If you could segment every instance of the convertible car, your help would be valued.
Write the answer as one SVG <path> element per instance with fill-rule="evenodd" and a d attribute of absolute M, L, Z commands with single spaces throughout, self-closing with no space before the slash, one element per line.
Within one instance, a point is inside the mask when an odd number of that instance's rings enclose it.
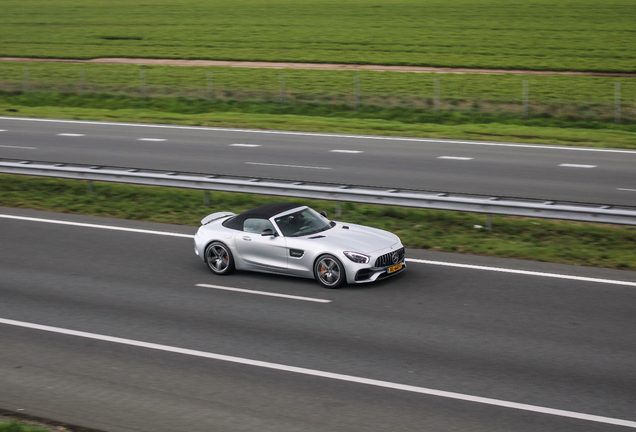
<path fill-rule="evenodd" d="M 405 269 L 405 250 L 399 238 L 390 232 L 359 225 L 330 221 L 324 212 L 318 213 L 309 207 L 290 203 L 280 203 L 261 206 L 237 215 L 230 212 L 216 212 L 205 217 L 194 239 L 195 253 L 207 264 L 211 271 L 218 275 L 226 275 L 237 269 L 289 275 L 315 279 L 326 288 L 336 288 L 345 283 L 362 283 L 371 282 L 398 274 Z"/>

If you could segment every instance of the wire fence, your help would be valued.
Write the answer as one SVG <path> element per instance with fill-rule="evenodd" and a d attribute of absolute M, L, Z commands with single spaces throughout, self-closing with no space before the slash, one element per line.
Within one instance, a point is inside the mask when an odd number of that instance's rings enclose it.
<path fill-rule="evenodd" d="M 103 94 L 145 97 L 177 97 L 221 101 L 240 101 L 288 104 L 342 105 L 355 109 L 362 109 L 369 106 L 414 108 L 436 112 L 461 112 L 512 113 L 526 119 L 548 117 L 557 117 L 571 120 L 586 119 L 619 122 L 636 122 L 636 77 L 616 78 L 580 76 L 554 76 L 498 74 L 451 74 L 396 72 L 291 70 L 236 68 L 220 68 L 216 69 L 175 67 L 151 68 L 128 68 L 109 73 L 98 72 L 86 67 L 66 68 L 64 74 L 45 73 L 41 67 L 34 71 L 25 66 L 20 77 L 13 71 L 0 76 L 0 91 L 28 93 L 32 92 L 59 93 L 84 95 Z"/>

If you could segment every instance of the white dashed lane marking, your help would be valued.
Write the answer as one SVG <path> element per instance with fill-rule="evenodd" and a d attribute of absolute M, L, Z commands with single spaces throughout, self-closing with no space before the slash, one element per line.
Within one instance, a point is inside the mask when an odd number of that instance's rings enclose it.
<path fill-rule="evenodd" d="M 312 169 L 323 170 L 331 170 L 331 168 L 327 167 L 304 166 L 298 165 L 293 165 L 279 164 L 269 163 L 249 162 L 245 162 L 245 164 L 251 165 L 272 166 L 282 167 L 293 168 Z"/>
<path fill-rule="evenodd" d="M 363 151 L 359 150 L 347 150 L 333 149 L 335 150 L 330 150 L 330 152 L 339 153 L 345 153 L 354 154 L 363 153 Z"/>
<path fill-rule="evenodd" d="M 61 133 L 56 135 L 61 136 L 76 137 L 80 137 L 85 136 L 85 134 L 67 133 Z"/>
<path fill-rule="evenodd" d="M 228 146 L 239 147 L 245 147 L 249 148 L 260 147 L 262 146 L 259 144 L 248 144 L 234 143 L 236 144 L 231 144 Z"/>
<path fill-rule="evenodd" d="M 34 147 L 17 146 L 5 145 L 0 145 L 1 148 L 7 148 L 24 149 L 35 150 L 38 148 Z"/>
<path fill-rule="evenodd" d="M 198 284 L 195 286 L 199 287 L 215 289 L 222 290 L 253 294 L 267 296 L 277 297 L 290 299 L 322 303 L 329 303 L 333 301 L 330 300 L 314 298 L 283 294 L 267 292 L 245 289 L 213 285 L 203 284 Z"/>
<path fill-rule="evenodd" d="M 636 192 L 636 189 L 622 188 L 617 188 L 617 190 L 621 191 Z"/>
<path fill-rule="evenodd" d="M 139 138 L 138 141 L 150 141 L 159 142 L 166 141 L 166 139 L 154 138 Z"/>
<path fill-rule="evenodd" d="M 596 165 L 592 165 L 574 164 L 569 164 L 565 163 L 559 165 L 560 167 L 577 168 L 581 168 L 588 169 L 595 168 L 598 166 Z"/>
<path fill-rule="evenodd" d="M 453 160 L 461 160 L 463 161 L 475 159 L 471 157 L 465 157 L 447 156 L 439 156 L 438 159 Z"/>

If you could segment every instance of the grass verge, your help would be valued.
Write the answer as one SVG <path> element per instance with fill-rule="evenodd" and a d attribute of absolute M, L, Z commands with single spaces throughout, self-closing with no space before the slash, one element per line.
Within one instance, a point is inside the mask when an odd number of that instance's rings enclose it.
<path fill-rule="evenodd" d="M 410 248 L 542 261 L 629 270 L 636 270 L 636 227 L 631 227 L 500 216 L 493 216 L 493 231 L 475 227 L 485 224 L 485 216 L 478 214 L 342 203 L 342 216 L 337 219 L 347 222 L 367 225 L 391 231 L 399 235 L 405 245 Z M 306 203 L 319 210 L 325 210 L 334 218 L 336 202 L 287 199 L 254 195 L 211 192 L 211 206 L 204 206 L 203 192 L 168 188 L 126 185 L 107 183 L 94 183 L 94 194 L 86 194 L 86 182 L 21 176 L 0 175 L 0 206 L 41 210 L 196 226 L 204 216 L 215 211 L 227 211 L 240 212 L 259 205 L 283 200 Z"/>
<path fill-rule="evenodd" d="M 12 94 L 0 93 L 0 115 L 4 116 L 172 124 L 236 128 L 288 130 L 315 132 L 452 139 L 549 144 L 632 149 L 636 148 L 636 124 L 618 124 L 595 121 L 569 121 L 565 119 L 538 119 L 525 121 L 512 114 L 492 114 L 465 112 L 435 112 L 426 109 L 397 107 L 368 107 L 358 110 L 343 105 L 325 106 L 316 104 L 284 105 L 269 102 L 207 101 L 199 99 L 174 98 L 170 97 L 144 98 L 108 95 L 32 94 Z"/>

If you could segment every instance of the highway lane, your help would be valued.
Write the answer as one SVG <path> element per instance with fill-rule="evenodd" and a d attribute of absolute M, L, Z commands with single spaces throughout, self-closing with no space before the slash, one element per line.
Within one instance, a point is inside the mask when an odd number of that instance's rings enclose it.
<path fill-rule="evenodd" d="M 280 131 L 254 131 L 158 125 L 143 125 L 66 121 L 40 121 L 2 117 L 0 123 L 0 157 L 37 160 L 211 173 L 403 188 L 412 188 L 456 192 L 629 205 L 636 204 L 636 151 L 460 141 L 297 133 Z"/>
<path fill-rule="evenodd" d="M 636 338 L 634 314 L 636 286 L 410 263 L 407 273 L 384 282 L 334 291 L 321 289 L 314 281 L 246 273 L 216 278 L 193 254 L 191 235 L 195 228 L 0 208 L 0 213 L 184 234 L 180 237 L 0 218 L 0 318 L 67 329 L 351 376 L 636 422 Z M 290 431 L 362 430 L 617 431 L 627 427 L 490 405 L 316 376 L 26 328 L 2 323 L 0 327 L 0 407 L 107 430 L 257 430 Z M 408 257 L 624 281 L 636 283 L 636 273 L 409 250 Z M 319 303 L 203 288 L 197 284 L 210 284 L 330 300 Z"/>

